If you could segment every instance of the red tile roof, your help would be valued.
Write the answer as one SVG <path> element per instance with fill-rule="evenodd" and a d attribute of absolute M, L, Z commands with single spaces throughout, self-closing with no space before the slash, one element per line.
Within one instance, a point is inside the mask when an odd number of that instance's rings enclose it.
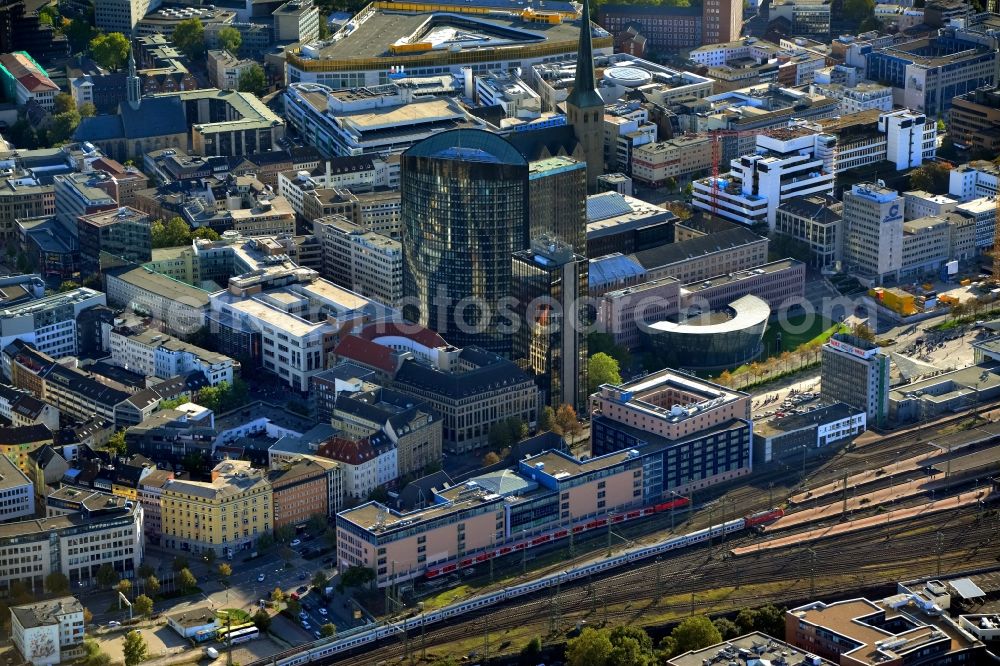
<path fill-rule="evenodd" d="M 367 438 L 351 439 L 335 436 L 319 444 L 317 453 L 321 456 L 350 465 L 359 465 L 375 458 L 377 454 Z"/>
<path fill-rule="evenodd" d="M 433 348 L 443 347 L 448 344 L 438 333 L 417 324 L 398 324 L 394 322 L 379 322 L 370 324 L 360 331 L 358 335 L 367 340 L 376 340 L 381 337 L 388 336 L 396 336 L 408 338 L 426 347 Z"/>
<path fill-rule="evenodd" d="M 344 336 L 333 352 L 340 359 L 349 359 L 366 366 L 381 370 L 387 373 L 393 373 L 396 368 L 393 352 L 390 348 L 354 335 Z"/>
<path fill-rule="evenodd" d="M 19 81 L 24 88 L 31 92 L 41 92 L 47 90 L 58 91 L 59 89 L 31 60 L 19 53 L 0 54 L 0 63 L 13 77 Z"/>

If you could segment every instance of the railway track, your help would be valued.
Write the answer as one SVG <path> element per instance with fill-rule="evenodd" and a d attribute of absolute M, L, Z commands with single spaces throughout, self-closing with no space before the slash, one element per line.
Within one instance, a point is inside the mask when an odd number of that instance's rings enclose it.
<path fill-rule="evenodd" d="M 691 601 L 682 604 L 691 612 L 760 604 L 759 585 L 785 585 L 767 599 L 778 603 L 893 583 L 900 579 L 900 567 L 905 564 L 907 577 L 944 574 L 996 563 L 1000 548 L 1000 514 L 991 511 L 984 514 L 966 510 L 936 519 L 929 517 L 850 535 L 808 547 L 766 552 L 737 559 L 721 557 L 728 550 L 719 544 L 698 546 L 662 560 L 643 563 L 621 573 L 587 583 L 581 582 L 504 606 L 465 621 L 428 629 L 422 637 L 418 631 L 357 655 L 343 657 L 329 664 L 388 664 L 408 655 L 414 656 L 446 644 L 465 640 L 474 635 L 497 634 L 526 626 L 555 627 L 559 633 L 573 626 L 577 620 L 641 623 L 644 614 L 657 608 L 661 598 L 692 594 Z M 697 594 L 720 589 L 732 590 L 722 605 L 717 597 L 699 599 Z M 844 571 L 855 571 L 850 583 L 824 581 L 831 576 L 842 576 Z M 750 536 L 729 540 L 729 545 L 752 543 Z M 872 547 L 876 540 L 892 547 Z M 745 584 L 756 585 L 743 593 Z"/>

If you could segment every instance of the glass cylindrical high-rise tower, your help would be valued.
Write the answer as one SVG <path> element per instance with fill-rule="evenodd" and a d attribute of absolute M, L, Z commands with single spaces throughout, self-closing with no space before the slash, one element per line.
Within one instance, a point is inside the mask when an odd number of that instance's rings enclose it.
<path fill-rule="evenodd" d="M 455 346 L 477 345 L 490 351 L 509 356 L 511 351 L 510 317 L 503 313 L 513 311 L 504 301 L 510 296 L 511 253 L 528 248 L 528 162 L 512 145 L 500 136 L 481 130 L 461 129 L 440 133 L 413 146 L 403 154 L 401 165 L 401 209 L 404 257 L 404 316 L 436 331 Z"/>

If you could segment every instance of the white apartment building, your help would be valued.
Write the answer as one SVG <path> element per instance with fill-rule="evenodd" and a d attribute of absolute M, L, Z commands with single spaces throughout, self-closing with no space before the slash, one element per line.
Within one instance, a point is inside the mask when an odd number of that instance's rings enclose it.
<path fill-rule="evenodd" d="M 886 159 L 894 163 L 899 170 L 920 166 L 924 160 L 932 159 L 936 155 L 937 143 L 937 125 L 923 114 L 903 109 L 898 111 L 883 114 L 879 117 L 878 128 L 881 133 L 885 134 L 887 142 L 887 150 Z"/>
<path fill-rule="evenodd" d="M 775 59 L 782 48 L 772 43 L 752 37 L 748 37 L 733 42 L 703 45 L 691 51 L 689 57 L 691 61 L 708 67 L 721 66 L 732 60 L 745 59 L 753 60 L 758 64 L 763 64 Z"/>
<path fill-rule="evenodd" d="M 339 215 L 321 217 L 313 222 L 313 233 L 320 242 L 322 248 L 324 277 L 366 297 L 393 307 L 399 305 L 403 296 L 402 276 L 403 272 L 403 256 L 401 243 L 386 236 L 364 229 Z"/>
<path fill-rule="evenodd" d="M 844 258 L 849 271 L 868 277 L 880 284 L 887 277 L 898 277 L 903 264 L 903 200 L 896 191 L 875 184 L 856 184 L 843 197 L 843 224 L 845 229 Z"/>
<path fill-rule="evenodd" d="M 136 25 L 146 14 L 159 8 L 162 0 L 96 0 L 94 5 L 95 13 L 95 24 L 98 29 L 106 33 L 119 32 L 127 36 L 131 36 Z"/>
<path fill-rule="evenodd" d="M 777 136 L 757 135 L 757 153 L 732 160 L 730 173 L 716 179 L 710 177 L 694 181 L 693 206 L 741 224 L 750 225 L 767 223 L 770 229 L 774 228 L 777 208 L 782 201 L 795 197 L 833 191 L 833 149 L 835 137 L 804 132 L 791 132 L 784 134 L 777 132 Z"/>
<path fill-rule="evenodd" d="M 379 432 L 368 437 L 350 438 L 336 436 L 320 444 L 319 451 L 326 458 L 336 461 L 339 466 L 342 480 L 342 490 L 344 497 L 364 498 L 377 488 L 394 481 L 398 478 L 398 460 L 396 447 L 385 433 Z"/>
<path fill-rule="evenodd" d="M 997 195 L 1000 178 L 1000 170 L 989 161 L 975 161 L 958 166 L 949 172 L 949 194 L 963 203 L 978 198 Z"/>
<path fill-rule="evenodd" d="M 887 112 L 891 111 L 893 105 L 892 88 L 871 82 L 863 82 L 852 85 L 829 82 L 824 83 L 814 82 L 810 88 L 810 92 L 838 100 L 840 113 L 844 115 L 872 109 Z"/>
<path fill-rule="evenodd" d="M 508 118 L 531 119 L 540 118 L 542 111 L 542 100 L 536 92 L 517 76 L 503 72 L 491 72 L 474 76 L 474 86 L 475 102 L 481 107 L 500 106 Z M 468 85 L 468 78 L 473 75 L 470 67 L 462 72 Z"/>
<path fill-rule="evenodd" d="M 75 657 L 73 647 L 83 644 L 84 637 L 84 606 L 73 596 L 66 596 L 44 601 L 11 607 L 11 637 L 12 641 L 25 660 L 36 666 L 50 666 Z"/>
<path fill-rule="evenodd" d="M 55 358 L 73 356 L 78 353 L 76 321 L 81 312 L 93 307 L 106 304 L 105 294 L 84 287 L 25 303 L 0 311 L 0 349 L 18 338 L 34 345 L 38 350 Z"/>
<path fill-rule="evenodd" d="M 995 196 L 988 196 L 971 200 L 960 204 L 955 207 L 955 212 L 975 220 L 975 244 L 977 248 L 988 248 L 993 247 L 996 222 L 997 201 Z"/>
<path fill-rule="evenodd" d="M 31 518 L 35 516 L 35 495 L 33 482 L 6 456 L 0 456 L 0 522 L 6 522 Z"/>
<path fill-rule="evenodd" d="M 377 156 L 355 156 L 339 157 L 323 161 L 317 168 L 311 171 L 306 170 L 283 172 L 278 174 L 278 194 L 285 198 L 298 215 L 304 215 L 303 201 L 305 196 L 318 189 L 348 189 L 354 194 L 368 192 L 376 188 L 390 186 L 389 165 L 387 161 Z"/>
<path fill-rule="evenodd" d="M 232 384 L 238 363 L 230 357 L 198 347 L 153 329 L 136 332 L 126 329 L 112 329 L 109 338 L 112 361 L 117 365 L 146 376 L 166 379 L 199 371 L 204 374 L 210 385 L 216 385 L 224 381 Z"/>
<path fill-rule="evenodd" d="M 206 56 L 209 79 L 212 86 L 225 90 L 238 90 L 239 80 L 243 73 L 257 63 L 253 59 L 241 59 L 225 50 L 219 49 L 208 50 Z"/>

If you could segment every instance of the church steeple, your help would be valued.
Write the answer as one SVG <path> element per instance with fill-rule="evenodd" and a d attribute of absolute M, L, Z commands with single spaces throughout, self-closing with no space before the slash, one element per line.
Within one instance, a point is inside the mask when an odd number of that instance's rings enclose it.
<path fill-rule="evenodd" d="M 130 107 L 134 110 L 138 110 L 141 103 L 141 84 L 136 69 L 136 65 L 133 52 L 130 46 L 128 65 L 127 90 L 127 100 Z"/>
<path fill-rule="evenodd" d="M 596 188 L 597 178 L 603 173 L 604 161 L 603 128 L 604 102 L 597 90 L 593 55 L 592 32 L 590 20 L 590 0 L 583 0 L 575 79 L 573 89 L 566 99 L 567 116 L 587 164 L 587 176 L 588 188 L 592 191 Z"/>

